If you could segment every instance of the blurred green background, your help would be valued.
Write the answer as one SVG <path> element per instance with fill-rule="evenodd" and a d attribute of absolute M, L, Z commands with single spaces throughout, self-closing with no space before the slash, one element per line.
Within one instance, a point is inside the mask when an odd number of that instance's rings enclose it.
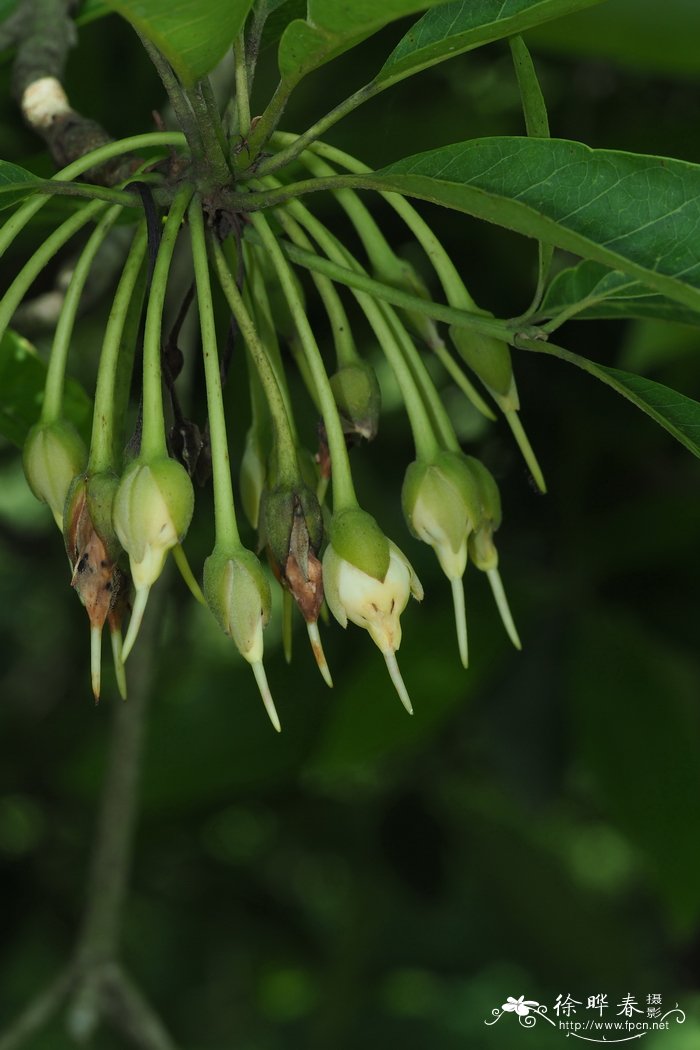
<path fill-rule="evenodd" d="M 322 631 L 336 689 L 325 689 L 299 630 L 291 668 L 282 659 L 278 625 L 268 630 L 266 668 L 285 730 L 279 738 L 270 728 L 248 667 L 175 578 L 158 628 L 157 683 L 150 712 L 141 812 L 124 934 L 124 960 L 187 1050 L 291 1050 L 297 1048 L 448 1050 L 561 1046 L 565 1035 L 540 1022 L 535 1033 L 523 1031 L 511 1013 L 489 1029 L 483 1022 L 511 995 L 552 1005 L 559 994 L 579 1000 L 604 992 L 613 1006 L 624 996 L 658 993 L 687 1012 L 686 1024 L 644 1039 L 649 1050 L 689 1050 L 700 1046 L 700 658 L 698 654 L 700 468 L 690 455 L 625 401 L 559 362 L 519 352 L 515 361 L 526 426 L 550 486 L 546 498 L 535 494 L 505 426 L 483 428 L 456 391 L 438 377 L 466 447 L 487 462 L 501 486 L 505 520 L 498 537 L 502 574 L 524 645 L 522 655 L 509 648 L 484 579 L 470 570 L 467 591 L 472 667 L 465 674 L 457 657 L 449 590 L 431 551 L 409 538 L 399 507 L 403 470 L 412 457 L 408 427 L 388 376 L 381 372 L 387 412 L 377 442 L 354 451 L 352 461 L 362 502 L 413 561 L 426 589 L 425 603 L 407 608 L 399 661 L 417 713 L 410 720 L 394 695 L 379 653 L 363 631 L 330 626 Z M 77 930 L 116 691 L 108 669 L 102 703 L 91 705 L 86 616 L 70 590 L 62 545 L 48 513 L 26 490 L 16 449 L 1 445 L 0 464 L 0 1030 L 69 955 Z M 531 42 L 557 137 L 700 162 L 698 36 L 700 12 L 693 0 L 612 0 L 594 11 L 532 35 Z M 484 48 L 414 78 L 362 108 L 327 138 L 376 165 L 423 149 L 480 135 L 521 133 L 522 119 L 506 46 Z M 151 129 L 162 91 L 127 26 L 112 16 L 83 28 L 67 74 L 71 101 L 118 135 Z M 596 360 L 644 374 L 697 398 L 700 386 L 698 330 L 649 322 L 577 323 L 562 330 L 558 342 Z M 479 303 L 506 318 L 524 310 L 534 289 L 535 247 L 507 232 L 424 206 Z M 310 78 L 296 92 L 283 126 L 298 131 L 374 73 L 407 26 L 399 23 Z M 41 151 L 8 99 L 9 69 L 1 72 L 0 156 L 39 168 Z M 85 316 L 73 357 L 74 374 L 90 388 L 106 305 Z M 199 567 L 212 544 L 210 493 L 204 491 L 187 547 Z M 247 422 L 245 383 L 228 384 L 234 448 L 239 450 Z M 396 247 L 431 275 L 391 212 L 376 212 Z M 33 1050 L 63 1050 L 71 1045 L 60 1019 L 28 1045 Z M 258 100 L 275 85 L 274 47 L 263 56 Z M 298 385 L 294 396 L 311 444 L 316 422 Z M 314 205 L 341 232 L 347 229 L 329 199 Z M 109 1050 L 126 1044 L 102 1030 L 94 1045 Z M 327 347 L 327 332 L 309 294 L 310 312 Z M 377 351 L 361 324 L 358 339 L 374 360 Z M 203 414 L 196 366 L 194 412 Z"/>

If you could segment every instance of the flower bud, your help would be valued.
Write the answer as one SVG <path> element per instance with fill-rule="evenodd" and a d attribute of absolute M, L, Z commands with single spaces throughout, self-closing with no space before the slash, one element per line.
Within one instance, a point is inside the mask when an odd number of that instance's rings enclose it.
<path fill-rule="evenodd" d="M 468 645 L 465 601 L 462 579 L 466 566 L 470 539 L 478 525 L 482 514 L 480 493 L 476 477 L 461 452 L 443 451 L 430 463 L 418 461 L 411 464 L 406 472 L 402 493 L 403 510 L 410 530 L 419 538 L 433 547 L 443 571 L 451 583 L 460 656 L 464 667 L 468 667 Z"/>
<path fill-rule="evenodd" d="M 513 375 L 510 350 L 506 343 L 491 336 L 462 327 L 451 325 L 449 331 L 452 341 L 461 357 L 494 395 L 500 407 L 505 411 L 518 411 L 519 401 Z"/>
<path fill-rule="evenodd" d="M 71 423 L 66 420 L 57 420 L 51 423 L 37 423 L 29 432 L 23 451 L 23 466 L 27 481 L 34 495 L 49 506 L 59 529 L 63 530 L 64 507 L 69 488 L 73 479 L 85 469 L 87 453 L 84 443 Z"/>
<path fill-rule="evenodd" d="M 469 551 L 476 567 L 485 572 L 498 567 L 498 556 L 493 540 L 493 534 L 500 527 L 502 516 L 500 494 L 496 482 L 489 470 L 475 457 L 465 457 L 474 475 L 477 484 L 481 515 L 479 525 L 469 539 Z"/>
<path fill-rule="evenodd" d="M 412 714 L 412 707 L 394 656 L 401 643 L 400 615 L 412 594 L 419 601 L 423 596 L 422 587 L 410 564 L 399 548 L 385 537 L 371 516 L 359 510 L 347 510 L 334 518 L 331 527 L 331 541 L 323 556 L 323 567 L 325 594 L 331 612 L 343 628 L 350 621 L 366 629 L 384 656 L 393 682 L 407 711 Z M 380 565 L 384 566 L 384 572 L 378 571 Z"/>
<path fill-rule="evenodd" d="M 120 693 L 125 696 L 126 688 L 121 659 L 121 635 L 119 628 L 128 592 L 128 578 L 117 564 L 121 549 L 111 524 L 112 505 L 118 482 L 117 476 L 108 471 L 90 475 L 80 475 L 74 479 L 67 495 L 64 518 L 64 540 L 72 571 L 71 583 L 87 612 L 91 629 L 91 677 L 95 700 L 99 700 L 101 677 L 101 636 L 105 621 L 110 620 L 115 666 Z M 118 646 L 114 631 L 119 631 Z"/>
<path fill-rule="evenodd" d="M 315 493 L 301 481 L 293 487 L 284 484 L 264 492 L 260 510 L 260 543 L 266 547 L 275 576 L 292 595 L 306 622 L 314 656 L 327 685 L 332 686 L 332 681 L 323 650 L 317 623 L 324 596 L 321 563 L 318 556 L 323 537 L 322 512 Z"/>
<path fill-rule="evenodd" d="M 210 609 L 225 634 L 231 637 L 242 656 L 251 664 L 268 714 L 275 728 L 280 731 L 280 722 L 267 683 L 263 667 L 263 631 L 269 620 L 271 605 L 270 588 L 263 569 L 255 555 L 241 547 L 231 552 L 216 549 L 206 560 L 204 567 L 204 593 Z"/>
<path fill-rule="evenodd" d="M 194 493 L 188 474 L 182 465 L 165 456 L 147 463 L 137 460 L 127 470 L 120 482 L 114 503 L 114 525 L 118 538 L 129 557 L 133 581 L 137 590 L 151 586 L 160 575 L 168 552 L 183 539 L 191 520 L 194 507 Z"/>
<path fill-rule="evenodd" d="M 476 480 L 460 452 L 442 451 L 431 464 L 419 461 L 411 464 L 407 470 L 402 491 L 402 503 L 408 526 L 413 534 L 434 548 L 442 569 L 448 579 L 461 579 L 466 567 L 469 536 L 477 526 L 481 515 L 480 497 Z"/>
<path fill-rule="evenodd" d="M 330 377 L 330 385 L 340 414 L 344 432 L 348 435 L 356 434 L 371 442 L 377 434 L 381 404 L 381 394 L 378 381 L 374 370 L 368 363 L 358 360 L 356 363 L 344 366 Z"/>
<path fill-rule="evenodd" d="M 465 457 L 477 481 L 481 510 L 481 520 L 479 525 L 469 538 L 469 552 L 476 567 L 486 573 L 504 626 L 515 648 L 521 649 L 521 642 L 511 613 L 498 568 L 498 554 L 492 536 L 501 524 L 501 502 L 498 487 L 490 471 L 478 460 L 473 457 Z"/>
<path fill-rule="evenodd" d="M 137 460 L 128 468 L 121 480 L 115 497 L 113 514 L 114 526 L 118 539 L 129 556 L 131 573 L 136 591 L 136 597 L 122 655 L 126 659 L 136 638 L 151 587 L 161 574 L 168 552 L 182 540 L 190 524 L 194 506 L 194 495 L 191 481 L 184 467 L 166 456 L 147 462 Z"/>

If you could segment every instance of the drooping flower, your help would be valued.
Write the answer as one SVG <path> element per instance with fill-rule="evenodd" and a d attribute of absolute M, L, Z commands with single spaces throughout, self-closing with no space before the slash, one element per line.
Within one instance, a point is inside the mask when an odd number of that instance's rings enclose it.
<path fill-rule="evenodd" d="M 412 594 L 419 601 L 423 596 L 422 586 L 406 557 L 381 531 L 375 520 L 368 514 L 358 509 L 348 509 L 333 517 L 330 528 L 330 542 L 323 556 L 324 587 L 329 609 L 343 628 L 350 621 L 366 629 L 382 653 L 399 696 L 407 711 L 412 714 L 412 705 L 399 671 L 395 655 L 400 646 L 402 635 L 400 617 Z"/>
<path fill-rule="evenodd" d="M 194 505 L 194 495 L 191 481 L 184 467 L 166 456 L 147 462 L 137 460 L 129 467 L 120 482 L 114 502 L 114 528 L 121 544 L 129 556 L 131 574 L 136 592 L 136 596 L 123 651 L 124 660 L 128 655 L 136 638 L 151 587 L 161 574 L 168 552 L 182 541 L 191 521 Z"/>

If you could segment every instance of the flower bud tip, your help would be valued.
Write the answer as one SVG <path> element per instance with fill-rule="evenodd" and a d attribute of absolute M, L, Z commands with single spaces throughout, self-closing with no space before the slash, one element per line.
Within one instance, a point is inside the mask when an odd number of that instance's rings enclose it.
<path fill-rule="evenodd" d="M 265 708 L 274 728 L 278 733 L 281 732 L 281 725 L 269 687 L 262 661 L 250 662 Z"/>
<path fill-rule="evenodd" d="M 181 543 L 177 543 L 173 549 L 173 557 L 179 571 L 185 583 L 193 596 L 198 603 L 206 607 L 207 603 L 203 593 L 192 571 L 185 551 Z"/>
<path fill-rule="evenodd" d="M 122 651 L 122 663 L 126 661 L 137 638 L 150 592 L 150 587 L 147 586 L 137 589 L 127 632 Z"/>
<path fill-rule="evenodd" d="M 127 696 L 127 686 L 123 658 L 122 636 L 120 628 L 116 627 L 110 630 L 113 661 L 116 679 L 119 692 L 122 699 L 126 700 Z"/>
<path fill-rule="evenodd" d="M 516 649 L 521 650 L 522 646 L 517 630 L 515 626 L 501 579 L 500 574 L 497 568 L 492 568 L 487 571 L 487 576 L 505 629 L 511 641 Z"/>
<path fill-rule="evenodd" d="M 288 590 L 282 589 L 282 633 L 283 651 L 286 663 L 291 665 L 293 645 L 293 641 L 292 620 L 294 599 Z"/>
<path fill-rule="evenodd" d="M 307 622 L 307 629 L 314 657 L 323 678 L 327 685 L 331 688 L 333 687 L 333 682 L 323 649 L 317 622 Z"/>
<path fill-rule="evenodd" d="M 101 686 L 101 627 L 96 626 L 92 626 L 90 631 L 91 645 L 91 680 L 92 688 L 96 705 L 99 701 Z"/>
<path fill-rule="evenodd" d="M 460 657 L 463 667 L 468 669 L 468 642 L 464 591 L 463 578 L 451 578 L 451 584 L 458 642 Z"/>
<path fill-rule="evenodd" d="M 399 669 L 394 649 L 387 649 L 383 653 L 388 671 L 401 701 L 408 714 L 413 715 L 413 708 Z"/>

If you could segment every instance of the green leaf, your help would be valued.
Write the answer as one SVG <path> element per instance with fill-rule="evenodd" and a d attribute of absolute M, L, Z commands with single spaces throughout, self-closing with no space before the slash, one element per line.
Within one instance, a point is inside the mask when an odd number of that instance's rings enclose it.
<path fill-rule="evenodd" d="M 132 24 L 136 29 L 153 42 L 168 60 L 184 85 L 188 87 L 211 71 L 231 46 L 246 19 L 253 0 L 149 0 L 109 0 L 110 5 Z"/>
<path fill-rule="evenodd" d="M 0 210 L 12 206 L 29 195 L 42 185 L 44 181 L 25 169 L 5 161 L 0 161 Z"/>
<path fill-rule="evenodd" d="M 651 318 L 672 321 L 693 325 L 700 325 L 700 312 L 685 307 L 669 298 L 650 291 L 646 286 L 618 271 L 613 271 L 595 262 L 587 261 L 561 271 L 550 284 L 537 316 L 554 318 L 561 313 L 578 319 Z"/>
<path fill-rule="evenodd" d="M 407 158 L 370 175 L 354 177 L 344 182 L 384 191 L 392 190 L 447 206 L 563 248 L 634 276 L 651 288 L 700 311 L 700 166 L 683 161 L 607 150 L 595 150 L 577 142 L 510 137 L 470 140 Z"/>
<path fill-rule="evenodd" d="M 38 420 L 43 398 L 47 369 L 46 365 L 30 342 L 15 332 L 8 329 L 0 343 L 0 434 L 19 447 L 23 446 L 28 430 Z M 69 378 L 66 383 L 63 404 L 65 416 L 74 424 L 84 437 L 88 438 L 92 412 L 92 402 L 79 383 Z"/>
<path fill-rule="evenodd" d="M 520 345 L 526 349 L 548 354 L 575 365 L 609 386 L 634 404 L 653 419 L 696 456 L 700 458 L 700 403 L 670 388 L 641 376 L 598 364 L 551 343 L 522 340 Z"/>
<path fill-rule="evenodd" d="M 296 19 L 288 25 L 282 36 L 279 51 L 279 70 L 289 88 L 310 72 L 346 51 L 394 20 L 438 4 L 441 0 L 386 0 L 380 3 L 376 0 L 309 0 L 306 20 Z"/>
<path fill-rule="evenodd" d="M 395 82 L 445 60 L 480 46 L 508 36 L 521 33 L 541 23 L 597 3 L 602 0 L 459 0 L 428 11 L 404 37 L 389 57 L 374 82 Z"/>

